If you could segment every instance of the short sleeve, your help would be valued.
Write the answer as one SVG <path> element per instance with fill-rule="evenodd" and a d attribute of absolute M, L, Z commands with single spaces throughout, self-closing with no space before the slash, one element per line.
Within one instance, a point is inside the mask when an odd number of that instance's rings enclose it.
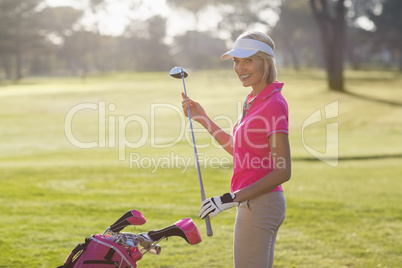
<path fill-rule="evenodd" d="M 267 135 L 268 137 L 273 134 L 278 133 L 282 133 L 289 134 L 289 125 L 288 110 L 288 106 L 286 102 L 283 98 L 269 98 L 265 111 L 265 116 L 268 121 L 267 128 Z"/>

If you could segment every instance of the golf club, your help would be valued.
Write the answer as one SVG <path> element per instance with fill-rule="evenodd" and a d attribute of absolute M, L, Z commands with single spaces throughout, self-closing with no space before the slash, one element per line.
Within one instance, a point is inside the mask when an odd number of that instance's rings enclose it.
<path fill-rule="evenodd" d="M 191 131 L 196 162 L 198 174 L 202 201 L 204 201 L 206 198 L 204 189 L 203 184 L 199 163 L 198 156 L 194 134 L 191 117 L 190 111 L 190 107 L 188 107 L 188 116 L 190 124 Z M 187 95 L 185 83 L 184 78 L 185 78 L 189 75 L 188 74 L 182 67 L 175 67 L 171 69 L 170 74 L 172 77 L 180 79 L 181 78 L 183 83 L 184 91 L 185 96 L 187 97 Z M 208 215 L 205 219 L 206 226 L 207 232 L 207 236 L 211 236 L 214 234 L 213 233 L 209 217 Z"/>

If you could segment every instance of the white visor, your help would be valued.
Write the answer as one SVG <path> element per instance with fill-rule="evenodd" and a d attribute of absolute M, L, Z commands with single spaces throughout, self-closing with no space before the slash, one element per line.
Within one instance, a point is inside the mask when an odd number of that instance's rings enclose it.
<path fill-rule="evenodd" d="M 257 40 L 251 39 L 239 39 L 235 41 L 235 42 L 232 49 L 221 56 L 221 60 L 225 60 L 229 59 L 233 57 L 242 58 L 246 58 L 251 56 L 255 54 L 259 51 L 266 53 L 272 56 L 273 56 L 273 49 L 267 44 L 263 42 Z"/>

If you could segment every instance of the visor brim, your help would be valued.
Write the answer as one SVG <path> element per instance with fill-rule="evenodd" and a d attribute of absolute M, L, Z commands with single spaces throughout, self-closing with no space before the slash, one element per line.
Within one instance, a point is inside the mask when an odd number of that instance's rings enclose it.
<path fill-rule="evenodd" d="M 245 49 L 239 48 L 235 48 L 225 53 L 221 56 L 221 60 L 224 61 L 229 59 L 233 57 L 242 58 L 246 58 L 251 56 L 257 53 L 260 50 Z"/>

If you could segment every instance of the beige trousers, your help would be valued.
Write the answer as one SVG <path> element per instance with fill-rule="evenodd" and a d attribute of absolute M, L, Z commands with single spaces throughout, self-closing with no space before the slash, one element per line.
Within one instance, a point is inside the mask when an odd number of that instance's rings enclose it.
<path fill-rule="evenodd" d="M 278 191 L 265 194 L 245 202 L 241 203 L 237 209 L 237 214 L 235 223 L 234 240 L 234 258 L 235 268 L 269 268 L 273 267 L 274 249 L 276 238 L 278 230 L 285 218 L 286 206 L 286 201 L 283 192 Z"/>

